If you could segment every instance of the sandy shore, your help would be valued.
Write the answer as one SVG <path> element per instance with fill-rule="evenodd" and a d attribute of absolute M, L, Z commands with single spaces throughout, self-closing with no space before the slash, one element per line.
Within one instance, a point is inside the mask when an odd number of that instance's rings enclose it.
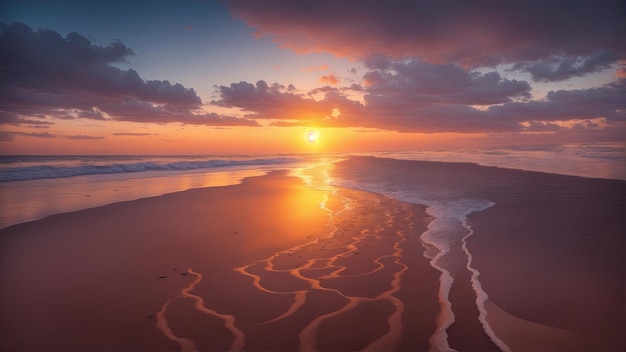
<path fill-rule="evenodd" d="M 423 351 L 446 345 L 457 350 L 498 350 L 497 337 L 513 350 L 626 350 L 621 332 L 625 330 L 625 224 L 622 220 L 626 206 L 626 182 L 578 178 L 460 164 L 353 158 L 336 165 L 332 175 L 373 183 L 385 181 L 397 188 L 421 189 L 449 200 L 488 199 L 496 205 L 470 215 L 466 226 L 450 228 L 458 236 L 438 266 L 431 264 L 434 249 L 422 237 L 431 221 L 425 206 L 397 201 L 377 194 L 342 188 L 313 189 L 283 171 L 246 179 L 240 185 L 192 190 L 54 216 L 0 230 L 0 350 L 58 351 L 331 350 L 404 350 Z M 478 278 L 489 298 L 480 305 L 475 285 Z M 444 268 L 454 280 L 447 290 L 440 279 Z M 488 333 L 480 319 L 484 314 L 494 334 Z M 447 326 L 446 303 L 455 320 Z"/>
<path fill-rule="evenodd" d="M 240 185 L 192 190 L 59 215 L 0 230 L 0 332 L 1 350 L 79 351 L 106 350 L 142 351 L 213 350 L 299 350 L 314 349 L 337 350 L 380 349 L 427 350 L 437 311 L 437 274 L 429 265 L 418 237 L 427 225 L 424 207 L 397 202 L 369 193 L 347 190 L 334 193 L 307 188 L 300 179 L 279 171 L 267 176 L 248 178 Z"/>
<path fill-rule="evenodd" d="M 475 232 L 467 241 L 467 247 L 473 256 L 471 266 L 480 273 L 479 280 L 489 298 L 485 303 L 488 321 L 497 335 L 513 350 L 531 351 L 578 350 L 625 350 L 626 283 L 626 181 L 593 179 L 479 166 L 470 164 L 403 161 L 387 159 L 353 158 L 339 164 L 336 171 L 349 179 L 375 184 L 386 182 L 398 190 L 425 184 L 420 191 L 431 197 L 436 189 L 442 199 L 486 199 L 497 203 L 488 209 L 470 214 L 468 224 Z M 450 300 L 456 314 L 461 307 L 471 308 L 468 271 L 459 266 L 450 294 Z M 467 328 L 471 322 L 476 322 L 475 316 L 461 326 L 458 313 L 456 321 L 448 330 L 450 346 L 462 350 L 469 345 L 463 341 L 474 336 Z"/>
<path fill-rule="evenodd" d="M 500 334 L 510 336 L 511 343 L 526 350 L 626 350 L 626 221 L 626 182 L 519 172 L 511 170 L 501 170 L 500 181 L 493 185 L 503 191 L 484 192 L 497 204 L 493 207 L 470 216 L 470 224 L 478 234 L 468 243 L 475 254 L 475 266 L 480 270 L 482 282 L 493 304 L 514 316 L 524 320 L 565 330 L 570 336 L 536 333 L 534 340 L 515 333 L 524 327 L 516 325 L 501 328 Z M 546 345 L 541 344 L 542 339 L 546 339 Z"/>

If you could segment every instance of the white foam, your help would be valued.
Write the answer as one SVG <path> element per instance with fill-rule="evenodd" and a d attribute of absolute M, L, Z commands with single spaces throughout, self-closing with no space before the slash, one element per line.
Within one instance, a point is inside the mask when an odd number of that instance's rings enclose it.
<path fill-rule="evenodd" d="M 55 163 L 47 162 L 38 165 L 31 162 L 23 164 L 17 163 L 0 163 L 0 182 L 17 181 L 71 177 L 89 175 L 99 175 L 133 173 L 156 171 L 171 171 L 208 170 L 223 169 L 229 167 L 260 166 L 294 163 L 301 161 L 301 159 L 280 157 L 274 158 L 255 158 L 231 160 L 227 159 L 204 159 L 182 160 L 167 160 L 145 157 L 141 160 L 123 161 L 109 156 L 109 163 L 104 162 L 106 157 L 100 157 L 103 159 L 95 162 L 85 158 L 85 162 L 77 165 L 68 165 L 59 161 Z"/>

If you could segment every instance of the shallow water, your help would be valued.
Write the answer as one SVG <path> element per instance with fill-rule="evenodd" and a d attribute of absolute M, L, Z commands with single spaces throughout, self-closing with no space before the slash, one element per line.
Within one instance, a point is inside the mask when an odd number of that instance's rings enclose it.
<path fill-rule="evenodd" d="M 471 272 L 470 281 L 476 297 L 475 303 L 479 314 L 478 318 L 485 334 L 501 351 L 510 351 L 509 347 L 497 336 L 488 321 L 485 306 L 488 297 L 479 280 L 480 272 L 471 266 L 473 257 L 465 242 L 474 232 L 467 222 L 467 216 L 472 213 L 482 211 L 494 205 L 491 200 L 472 197 L 466 190 L 461 177 L 454 186 L 439 179 L 431 179 L 432 175 L 422 175 L 414 178 L 414 173 L 404 174 L 399 170 L 385 170 L 385 164 L 377 164 L 375 160 L 370 160 L 370 164 L 358 173 L 344 167 L 332 181 L 333 185 L 380 194 L 400 201 L 428 206 L 426 211 L 432 218 L 427 230 L 421 234 L 420 239 L 425 247 L 424 256 L 430 259 L 431 266 L 440 272 L 439 300 L 440 308 L 436 329 L 430 340 L 431 350 L 444 351 L 451 350 L 448 340 L 448 330 L 455 321 L 455 311 L 450 298 L 450 292 L 456 280 L 460 280 L 468 274 L 465 270 Z"/>
<path fill-rule="evenodd" d="M 24 180 L 0 182 L 0 229 L 19 223 L 40 219 L 50 215 L 74 211 L 124 201 L 156 196 L 195 188 L 225 186 L 239 183 L 243 178 L 263 175 L 274 169 L 292 168 L 300 164 L 301 159 L 291 158 L 244 159 L 237 157 L 221 166 L 212 161 L 211 167 L 200 168 L 196 167 L 158 171 L 150 170 L 91 173 L 61 178 L 59 174 L 71 169 L 76 172 L 87 169 L 93 171 L 100 167 L 107 171 L 115 170 L 114 165 L 123 161 L 132 165 L 148 163 L 162 165 L 188 163 L 187 157 L 89 157 L 4 157 L 0 174 L 5 177 L 29 177 L 31 168 L 48 169 L 47 174 L 53 173 L 57 176 L 46 177 L 41 173 Z"/>
<path fill-rule="evenodd" d="M 0 182 L 0 204 L 0 228 L 45 217 L 49 215 L 153 196 L 195 188 L 236 184 L 244 177 L 261 175 L 272 169 L 295 169 L 322 162 L 335 162 L 349 155 L 271 155 L 262 157 L 256 156 L 0 156 Z M 360 153 L 382 157 L 400 159 L 453 162 L 469 162 L 484 165 L 599 178 L 626 179 L 626 146 L 623 142 L 610 143 L 578 144 L 557 146 L 520 147 L 485 149 Z M 432 188 L 426 186 L 419 189 L 420 197 L 438 199 L 445 196 L 451 199 L 458 199 L 463 191 L 461 177 L 458 187 L 438 188 L 436 194 L 430 195 Z"/>

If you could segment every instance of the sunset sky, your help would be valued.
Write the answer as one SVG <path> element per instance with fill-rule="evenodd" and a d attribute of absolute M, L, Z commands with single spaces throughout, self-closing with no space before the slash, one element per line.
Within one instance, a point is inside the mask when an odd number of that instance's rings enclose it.
<path fill-rule="evenodd" d="M 370 151 L 615 141 L 626 141 L 626 1 L 404 1 L 50 1 L 1 1 L 0 9 L 0 154 L 236 154 Z M 313 130 L 320 136 L 315 142 L 307 141 L 307 134 Z"/>

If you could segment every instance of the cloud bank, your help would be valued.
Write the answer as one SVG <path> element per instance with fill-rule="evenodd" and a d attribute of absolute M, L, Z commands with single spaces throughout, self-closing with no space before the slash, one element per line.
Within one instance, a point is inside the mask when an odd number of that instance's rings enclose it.
<path fill-rule="evenodd" d="M 312 124 L 322 126 L 377 128 L 405 132 L 479 132 L 496 133 L 521 132 L 626 131 L 626 79 L 619 69 L 626 61 L 626 4 L 622 0 L 591 1 L 510 1 L 488 0 L 469 1 L 445 0 L 408 1 L 396 0 L 384 1 L 370 0 L 356 1 L 305 0 L 296 2 L 240 0 L 227 1 L 234 16 L 254 28 L 256 37 L 270 37 L 279 47 L 290 49 L 298 53 L 327 52 L 352 59 L 365 70 L 357 82 L 348 87 L 339 87 L 340 76 L 323 75 L 320 83 L 333 85 L 314 90 L 318 98 L 280 89 L 279 82 L 269 87 L 263 80 L 255 85 L 245 82 L 219 87 L 220 98 L 215 104 L 239 108 L 247 112 L 250 118 L 274 119 L 274 123 L 281 126 Z M 551 91 L 542 99 L 533 99 L 533 86 L 587 76 L 609 70 L 616 71 L 613 82 L 591 88 Z M 361 99 L 354 98 L 353 92 L 361 93 Z"/>
<path fill-rule="evenodd" d="M 473 1 L 454 0 L 390 1 L 367 0 L 359 1 L 306 0 L 294 2 L 275 0 L 262 1 L 248 0 L 232 0 L 228 2 L 234 16 L 254 28 L 257 36 L 269 36 L 282 47 L 286 47 L 298 52 L 331 52 L 337 55 L 363 59 L 375 53 L 382 53 L 393 58 L 418 57 L 430 63 L 456 63 L 466 67 L 493 66 L 500 63 L 537 62 L 562 59 L 566 67 L 571 58 L 576 57 L 585 62 L 587 66 L 579 72 L 598 70 L 607 63 L 626 57 L 626 41 L 622 40 L 626 29 L 624 2 L 620 0 L 608 0 L 595 2 L 582 0 L 562 1 L 548 1 L 538 0 L 516 1 L 483 0 Z"/>
<path fill-rule="evenodd" d="M 158 123 L 178 122 L 187 124 L 229 126 L 236 125 L 258 125 L 255 121 L 211 113 L 205 113 L 201 110 L 202 102 L 193 89 L 165 80 L 144 80 L 133 69 L 123 70 L 113 65 L 122 62 L 135 53 L 121 42 L 114 42 L 104 46 L 95 45 L 87 38 L 77 33 L 71 33 L 64 37 L 54 31 L 46 29 L 35 31 L 22 23 L 0 24 L 0 108 L 0 123 L 23 124 L 33 124 L 50 123 L 48 118 L 74 119 L 79 118 Z"/>
<path fill-rule="evenodd" d="M 219 87 L 220 99 L 212 103 L 221 106 L 240 108 L 247 113 L 246 117 L 253 119 L 271 119 L 278 126 L 312 125 L 331 127 L 360 127 L 393 130 L 404 132 L 424 132 L 428 133 L 445 132 L 535 132 L 564 131 L 572 128 L 596 130 L 602 126 L 591 122 L 601 120 L 603 126 L 623 124 L 626 120 L 626 79 L 617 79 L 612 83 L 589 89 L 550 91 L 544 100 L 530 100 L 531 87 L 528 82 L 504 78 L 496 71 L 480 73 L 449 64 L 434 65 L 417 60 L 390 60 L 384 65 L 370 65 L 370 70 L 363 75 L 363 86 L 317 89 L 313 93 L 322 94 L 323 98 L 316 100 L 310 95 L 300 94 L 277 83 L 270 85 L 263 81 L 255 83 L 241 82 Z M 352 89 L 364 93 L 362 101 L 351 99 L 348 94 Z"/>

